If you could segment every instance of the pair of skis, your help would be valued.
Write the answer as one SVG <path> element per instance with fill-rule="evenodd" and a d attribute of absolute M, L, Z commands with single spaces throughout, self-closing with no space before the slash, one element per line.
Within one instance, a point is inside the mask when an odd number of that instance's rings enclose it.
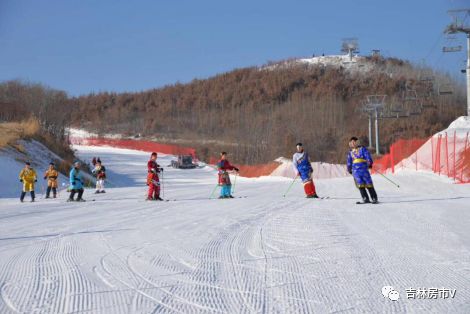
<path fill-rule="evenodd" d="M 376 202 L 370 202 L 358 201 L 355 203 L 359 205 L 362 204 L 371 204 L 375 205 L 380 203 L 378 201 Z"/>

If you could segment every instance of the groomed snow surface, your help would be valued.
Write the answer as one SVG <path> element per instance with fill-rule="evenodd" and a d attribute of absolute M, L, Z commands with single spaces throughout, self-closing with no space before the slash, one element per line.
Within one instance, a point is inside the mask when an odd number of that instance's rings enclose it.
<path fill-rule="evenodd" d="M 382 203 L 377 205 L 355 205 L 359 195 L 351 177 L 316 181 L 318 194 L 332 198 L 320 200 L 305 199 L 301 185 L 298 181 L 286 198 L 281 197 L 292 180 L 279 177 L 252 179 L 237 178 L 234 195 L 247 197 L 228 200 L 208 200 L 216 181 L 216 172 L 210 168 L 183 170 L 164 167 L 164 197 L 176 201 L 164 202 L 144 202 L 147 153 L 102 147 L 76 147 L 84 160 L 99 156 L 108 170 L 109 182 L 106 194 L 95 195 L 91 189 L 85 192 L 86 203 L 67 203 L 65 190 L 54 200 L 43 200 L 40 193 L 36 203 L 20 203 L 17 198 L 0 198 L 0 313 L 405 313 L 470 313 L 470 189 L 468 185 L 451 184 L 435 175 L 404 171 L 390 178 L 400 183 L 400 190 L 379 176 L 373 176 Z M 406 288 L 437 288 L 456 289 L 455 297 L 444 299 L 406 299 Z M 401 295 L 397 302 L 382 296 L 382 286 L 393 286 Z M 171 156 L 159 156 L 159 164 L 170 165 Z"/>

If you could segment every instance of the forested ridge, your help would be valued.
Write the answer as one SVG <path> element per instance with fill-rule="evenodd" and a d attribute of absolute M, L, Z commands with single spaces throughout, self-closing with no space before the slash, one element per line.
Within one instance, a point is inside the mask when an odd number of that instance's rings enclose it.
<path fill-rule="evenodd" d="M 240 163 L 255 164 L 270 161 L 280 156 L 290 156 L 296 142 L 300 141 L 306 144 L 314 160 L 333 162 L 343 162 L 349 136 L 356 135 L 368 143 L 368 119 L 361 110 L 367 95 L 380 94 L 387 95 L 380 132 L 382 151 L 398 138 L 426 137 L 445 127 L 458 116 L 465 114 L 465 95 L 462 86 L 444 75 L 394 58 L 368 57 L 363 60 L 369 70 L 353 69 L 349 66 L 314 65 L 293 60 L 269 64 L 264 66 L 238 69 L 206 79 L 198 79 L 186 84 L 178 83 L 155 89 L 136 93 L 97 93 L 67 99 L 66 114 L 71 125 L 100 133 L 118 133 L 127 136 L 138 136 L 165 142 L 195 147 L 201 159 L 207 159 L 222 150 L 230 151 L 232 159 Z M 397 114 L 396 108 L 403 108 L 402 115 L 406 112 L 413 114 L 400 118 L 392 118 Z M 452 89 L 441 94 L 441 86 Z"/>

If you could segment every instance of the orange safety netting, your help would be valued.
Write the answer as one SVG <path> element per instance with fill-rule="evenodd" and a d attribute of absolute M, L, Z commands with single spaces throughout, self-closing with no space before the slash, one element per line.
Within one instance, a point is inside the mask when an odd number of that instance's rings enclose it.
<path fill-rule="evenodd" d="M 279 167 L 280 163 L 276 162 L 270 162 L 270 163 L 254 165 L 236 165 L 237 168 L 239 168 L 241 176 L 250 178 L 270 175 L 275 169 Z M 218 163 L 219 159 L 214 157 L 210 157 L 209 164 L 214 165 Z"/>
<path fill-rule="evenodd" d="M 196 150 L 193 148 L 184 147 L 176 145 L 166 144 L 162 144 L 154 142 L 149 141 L 137 140 L 117 139 L 101 138 L 70 138 L 70 143 L 80 145 L 106 146 L 129 149 L 138 150 L 148 152 L 158 152 L 166 154 L 179 155 L 190 155 L 194 158 L 196 158 Z"/>
<path fill-rule="evenodd" d="M 388 171 L 393 173 L 398 169 L 405 169 L 431 171 L 440 175 L 444 175 L 460 183 L 470 183 L 470 145 L 469 132 L 465 133 L 459 133 L 455 132 L 443 132 L 427 139 L 422 139 L 400 140 L 391 145 L 390 152 L 374 162 L 373 172 L 384 172 Z"/>

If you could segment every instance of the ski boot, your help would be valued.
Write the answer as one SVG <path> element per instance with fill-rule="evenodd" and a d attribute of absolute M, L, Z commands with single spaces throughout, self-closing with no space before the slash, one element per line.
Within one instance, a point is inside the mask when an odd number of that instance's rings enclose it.
<path fill-rule="evenodd" d="M 375 187 L 370 187 L 372 188 L 368 188 L 369 194 L 371 195 L 372 201 L 373 204 L 377 204 L 378 202 L 378 197 L 376 192 L 374 188 Z"/>
<path fill-rule="evenodd" d="M 363 202 L 361 203 L 370 203 L 370 200 L 366 190 L 364 187 L 360 187 L 362 188 L 359 188 Z"/>
<path fill-rule="evenodd" d="M 319 196 L 316 194 L 312 194 L 314 195 L 307 195 L 306 198 L 317 198 L 318 200 Z"/>

